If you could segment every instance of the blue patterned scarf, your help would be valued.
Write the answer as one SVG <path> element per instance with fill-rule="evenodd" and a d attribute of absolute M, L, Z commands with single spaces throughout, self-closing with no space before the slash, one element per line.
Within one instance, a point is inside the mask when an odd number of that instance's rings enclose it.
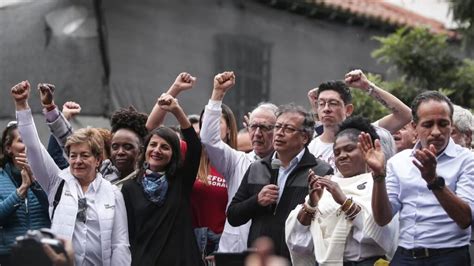
<path fill-rule="evenodd" d="M 168 181 L 164 173 L 156 172 L 150 171 L 152 170 L 147 169 L 142 180 L 142 184 L 146 198 L 158 206 L 162 206 L 166 200 L 166 196 L 168 188 Z"/>

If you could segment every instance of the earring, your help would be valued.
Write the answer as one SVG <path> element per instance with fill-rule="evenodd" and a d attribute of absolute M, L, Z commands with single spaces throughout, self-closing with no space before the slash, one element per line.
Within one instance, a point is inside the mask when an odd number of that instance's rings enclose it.
<path fill-rule="evenodd" d="M 148 162 L 144 162 L 142 167 L 143 167 L 144 170 L 147 170 L 149 166 L 149 163 Z"/>

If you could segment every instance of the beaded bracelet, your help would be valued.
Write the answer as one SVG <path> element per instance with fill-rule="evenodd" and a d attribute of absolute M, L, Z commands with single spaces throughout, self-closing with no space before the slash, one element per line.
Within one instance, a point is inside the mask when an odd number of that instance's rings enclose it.
<path fill-rule="evenodd" d="M 344 212 L 348 210 L 352 206 L 353 202 L 352 197 L 348 197 L 350 198 L 346 198 L 346 199 L 342 205 L 341 205 L 336 214 L 337 216 L 341 216 L 340 215 L 344 210 Z"/>
<path fill-rule="evenodd" d="M 312 211 L 307 209 L 307 204 L 305 203 L 303 204 L 302 205 L 302 210 L 305 214 L 310 216 L 311 220 L 314 220 L 316 211 L 312 212 Z"/>

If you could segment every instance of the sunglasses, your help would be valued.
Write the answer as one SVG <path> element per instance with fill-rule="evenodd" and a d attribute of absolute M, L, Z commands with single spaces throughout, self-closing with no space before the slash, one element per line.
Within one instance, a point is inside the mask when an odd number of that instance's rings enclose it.
<path fill-rule="evenodd" d="M 18 122 L 17 124 L 17 121 L 11 121 L 7 123 L 6 129 L 8 129 L 12 127 L 17 126 Z"/>
<path fill-rule="evenodd" d="M 78 203 L 78 207 L 77 220 L 81 221 L 81 222 L 85 223 L 87 219 L 87 203 L 86 198 L 79 198 Z"/>

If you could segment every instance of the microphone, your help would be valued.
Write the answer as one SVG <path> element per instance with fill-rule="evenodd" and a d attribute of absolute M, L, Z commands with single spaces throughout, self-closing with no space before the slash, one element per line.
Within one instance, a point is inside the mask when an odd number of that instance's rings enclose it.
<path fill-rule="evenodd" d="M 271 168 L 274 169 L 279 169 L 282 164 L 281 160 L 277 159 L 272 159 L 271 164 Z"/>

